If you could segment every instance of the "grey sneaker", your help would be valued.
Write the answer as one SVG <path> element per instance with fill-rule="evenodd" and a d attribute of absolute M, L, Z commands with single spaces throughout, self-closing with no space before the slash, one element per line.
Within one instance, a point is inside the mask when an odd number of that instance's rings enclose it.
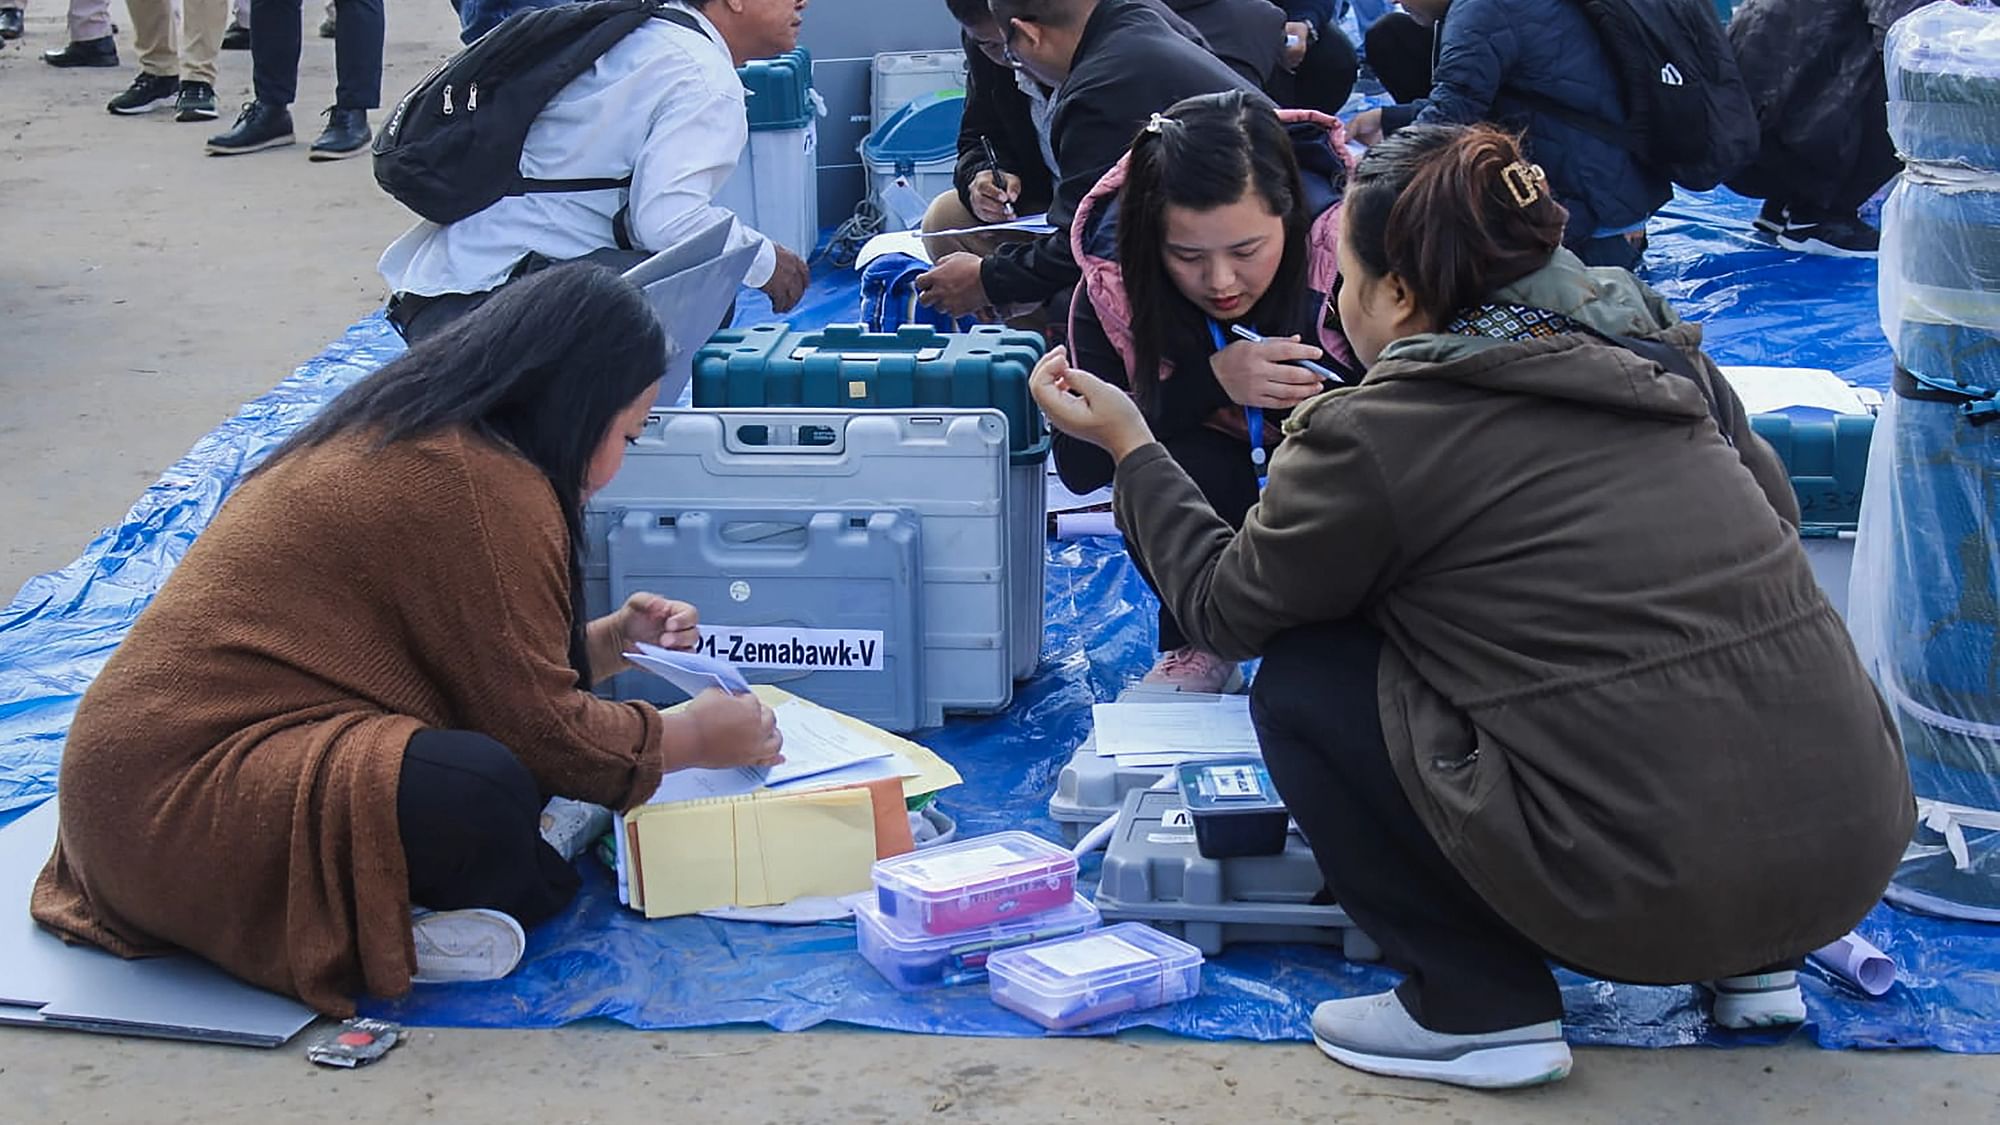
<path fill-rule="evenodd" d="M 1386 1076 L 1429 1080 L 1459 1086 L 1487 1089 L 1523 1087 L 1555 1082 L 1569 1075 L 1573 1060 L 1558 1020 L 1478 1035 L 1446 1035 L 1423 1028 L 1409 1014 L 1394 991 L 1371 996 L 1323 1002 L 1315 1010 L 1312 1023 L 1315 1042 L 1328 1057 L 1355 1069 Z"/>
<path fill-rule="evenodd" d="M 573 861 L 591 845 L 610 831 L 612 819 L 610 810 L 602 806 L 557 797 L 551 799 L 542 811 L 540 832 L 543 839 L 567 860 Z"/>
<path fill-rule="evenodd" d="M 194 122 L 215 120 L 219 116 L 214 88 L 209 83 L 182 81 L 175 103 L 175 120 L 179 122 Z"/>
<path fill-rule="evenodd" d="M 413 911 L 412 924 L 417 966 L 412 982 L 427 984 L 490 981 L 504 978 L 517 967 L 525 951 L 525 934 L 519 923 L 510 916 L 495 910 L 476 908 L 435 912 L 418 909 Z"/>
<path fill-rule="evenodd" d="M 1716 979 L 1703 985 L 1713 993 L 1713 1020 L 1719 1026 L 1738 1030 L 1781 1027 L 1802 1024 L 1807 1015 L 1802 993 L 1798 985 L 1796 972 L 1787 971 Z"/>

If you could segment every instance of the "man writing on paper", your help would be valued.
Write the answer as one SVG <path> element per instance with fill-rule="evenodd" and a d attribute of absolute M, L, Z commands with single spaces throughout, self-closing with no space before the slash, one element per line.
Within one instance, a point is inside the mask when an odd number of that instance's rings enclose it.
<path fill-rule="evenodd" d="M 388 318 L 411 344 L 488 300 L 500 287 L 552 261 L 591 259 L 621 270 L 711 224 L 721 212 L 713 201 L 734 170 L 749 135 L 743 89 L 734 66 L 793 49 L 807 0 L 673 0 L 554 95 L 536 118 L 521 149 L 520 174 L 530 180 L 569 181 L 630 176 L 629 188 L 529 191 L 503 198 L 475 214 L 444 226 L 423 220 L 386 249 L 378 268 L 392 291 Z M 780 313 L 796 305 L 810 278 L 802 257 L 738 222 L 729 245 L 762 244 L 744 282 L 765 292 Z"/>
<path fill-rule="evenodd" d="M 1069 223 L 1077 204 L 1124 153 L 1148 117 L 1186 97 L 1232 89 L 1255 91 L 1257 85 L 1173 28 L 1155 8 L 1138 0 L 991 0 L 1003 56 L 1054 93 L 1049 113 L 1050 152 L 1056 171 L 1047 215 L 1055 231 L 1001 247 L 984 260 L 970 253 L 950 253 L 916 281 L 922 303 L 956 317 L 993 309 L 1009 318 L 1039 313 L 1055 324 L 1067 319 L 1069 292 L 1081 275 L 1070 248 Z"/>

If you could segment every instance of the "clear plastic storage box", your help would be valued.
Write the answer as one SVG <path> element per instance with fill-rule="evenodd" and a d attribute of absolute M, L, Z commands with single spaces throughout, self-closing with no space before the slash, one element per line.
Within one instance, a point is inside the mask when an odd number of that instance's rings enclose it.
<path fill-rule="evenodd" d="M 905 934 L 956 934 L 1066 907 L 1074 898 L 1078 862 L 1066 849 L 1024 832 L 1011 831 L 970 838 L 954 844 L 876 862 L 873 869 L 878 911 L 887 923 Z"/>
<path fill-rule="evenodd" d="M 1094 905 L 1080 896 L 1073 896 L 1068 906 L 1046 913 L 1016 919 L 985 928 L 946 935 L 913 935 L 902 932 L 885 918 L 874 903 L 864 900 L 855 907 L 858 945 L 861 955 L 898 989 L 910 991 L 986 981 L 988 956 L 1002 950 L 1073 935 L 1097 928 L 1102 918 Z"/>
<path fill-rule="evenodd" d="M 1051 1030 L 1068 1030 L 1121 1014 L 1177 1002 L 1198 994 L 1203 956 L 1197 948 L 1139 923 L 1126 923 L 1067 938 L 995 953 L 988 962 L 991 996 L 995 1003 L 1024 1016 Z"/>

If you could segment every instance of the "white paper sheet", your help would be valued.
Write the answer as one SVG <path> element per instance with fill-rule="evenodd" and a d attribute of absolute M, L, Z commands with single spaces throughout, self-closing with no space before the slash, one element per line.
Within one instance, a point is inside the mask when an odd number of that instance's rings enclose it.
<path fill-rule="evenodd" d="M 1895 984 L 1897 973 L 1895 965 L 1881 950 L 1857 935 L 1850 934 L 1810 954 L 1811 958 L 1830 971 L 1856 986 L 1870 996 L 1877 997 L 1887 994 Z"/>
<path fill-rule="evenodd" d="M 1098 754 L 1116 757 L 1122 766 L 1170 766 L 1183 761 L 1212 757 L 1262 754 L 1250 718 L 1248 696 L 1222 696 L 1213 701 L 1198 703 L 1150 703 L 1128 702 L 1093 705 L 1093 721 Z"/>
<path fill-rule="evenodd" d="M 799 701 L 787 701 L 774 708 L 779 728 L 784 737 L 783 753 L 785 760 L 777 765 L 757 772 L 758 780 L 767 785 L 776 786 L 866 762 L 890 757 L 893 752 L 825 711 Z"/>
<path fill-rule="evenodd" d="M 1774 413 L 1796 406 L 1844 414 L 1865 414 L 1869 412 L 1857 389 L 1833 372 L 1821 369 L 1750 366 L 1725 366 L 1720 369 L 1749 413 Z"/>
<path fill-rule="evenodd" d="M 935 232 L 931 232 L 932 237 L 1001 232 L 1014 232 L 1030 234 L 1042 234 L 1053 233 L 1056 229 L 1048 220 L 1046 212 L 997 223 L 978 225 Z"/>
<path fill-rule="evenodd" d="M 877 258 L 893 253 L 906 254 L 927 264 L 931 261 L 920 231 L 892 231 L 874 236 L 865 243 L 857 256 L 854 269 L 861 270 Z"/>
<path fill-rule="evenodd" d="M 634 665 L 667 680 L 691 698 L 704 690 L 718 688 L 732 694 L 748 694 L 751 688 L 738 669 L 730 663 L 697 653 L 674 651 L 639 642 L 634 650 L 624 654 L 626 659 Z"/>

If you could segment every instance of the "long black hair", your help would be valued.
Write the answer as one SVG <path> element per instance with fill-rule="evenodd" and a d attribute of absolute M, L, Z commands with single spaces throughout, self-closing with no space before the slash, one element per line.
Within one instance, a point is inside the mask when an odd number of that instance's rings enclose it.
<path fill-rule="evenodd" d="M 1269 287 L 1245 318 L 1267 334 L 1283 334 L 1302 298 L 1307 276 L 1308 238 L 1312 221 L 1290 137 L 1268 101 L 1240 90 L 1187 98 L 1168 109 L 1157 124 L 1148 124 L 1133 143 L 1119 203 L 1117 248 L 1131 315 L 1134 363 L 1129 382 L 1143 406 L 1154 399 L 1165 340 L 1186 341 L 1196 349 L 1205 341 L 1199 309 L 1178 290 L 1164 266 L 1167 205 L 1203 212 L 1228 205 L 1253 190 L 1271 212 L 1283 218 L 1285 243 L 1282 261 Z"/>
<path fill-rule="evenodd" d="M 508 285 L 483 306 L 421 342 L 400 357 L 348 388 L 266 459 L 258 473 L 292 455 L 354 431 L 371 431 L 380 446 L 460 427 L 511 448 L 542 471 L 555 493 L 568 531 L 571 610 L 570 662 L 586 685 L 591 679 L 585 636 L 581 566 L 583 493 L 589 462 L 617 415 L 665 372 L 670 344 L 642 293 L 619 275 L 596 264 L 558 265 Z"/>

